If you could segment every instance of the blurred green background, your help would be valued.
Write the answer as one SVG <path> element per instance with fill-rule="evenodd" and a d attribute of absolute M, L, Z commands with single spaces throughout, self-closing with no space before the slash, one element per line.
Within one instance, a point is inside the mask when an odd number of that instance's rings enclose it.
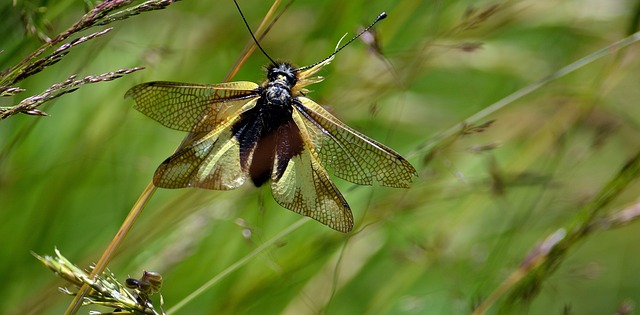
<path fill-rule="evenodd" d="M 537 243 L 572 220 L 640 147 L 640 62 L 638 45 L 611 54 L 541 88 L 483 120 L 496 120 L 486 132 L 456 138 L 436 151 L 417 150 L 434 137 L 509 94 L 631 33 L 640 1 L 482 1 L 296 0 L 264 39 L 263 47 L 274 58 L 305 66 L 328 56 L 343 33 L 353 34 L 385 10 L 390 16 L 376 27 L 388 63 L 359 40 L 348 47 L 321 74 L 327 78 L 308 95 L 351 126 L 402 153 L 420 172 L 411 188 L 360 187 L 335 179 L 353 209 L 356 225 L 353 235 L 343 235 L 313 221 L 290 233 L 181 309 L 178 314 L 467 314 L 499 286 Z M 122 97 L 134 84 L 157 80 L 209 83 L 221 82 L 250 38 L 232 1 L 190 1 L 112 24 L 115 29 L 107 35 L 77 47 L 64 60 L 18 85 L 28 90 L 12 99 L 4 97 L 0 106 L 10 106 L 76 73 L 82 76 L 138 66 L 147 69 L 114 81 L 88 86 L 41 107 L 50 117 L 13 116 L 0 123 L 0 314 L 61 314 L 72 299 L 56 291 L 63 283 L 29 253 L 52 254 L 55 247 L 83 269 L 98 259 L 159 164 L 174 151 L 185 134 L 166 128 L 132 109 L 132 101 Z M 109 268 L 122 280 L 149 270 L 163 273 L 165 308 L 169 308 L 301 217 L 276 205 L 267 190 L 246 185 L 234 191 L 158 190 Z M 549 314 L 612 314 L 620 308 L 640 303 L 640 229 L 638 224 L 596 233 L 570 250 L 564 262 L 531 299 L 516 302 L 516 313 Z M 0 3 L 0 63 L 2 70 L 16 63 L 40 45 L 38 37 L 26 33 L 21 15 L 50 37 L 66 29 L 86 12 L 85 1 L 19 1 Z M 251 56 L 234 79 L 261 82 L 267 58 L 257 53 Z M 268 1 L 244 0 L 240 2 L 250 25 L 255 29 L 272 3 Z M 606 209 L 617 212 L 637 200 L 640 186 L 634 182 Z M 504 297 L 488 313 L 506 312 Z M 487 16 L 475 25 L 467 22 L 484 11 Z M 477 149 L 486 145 L 497 147 L 487 151 Z"/>

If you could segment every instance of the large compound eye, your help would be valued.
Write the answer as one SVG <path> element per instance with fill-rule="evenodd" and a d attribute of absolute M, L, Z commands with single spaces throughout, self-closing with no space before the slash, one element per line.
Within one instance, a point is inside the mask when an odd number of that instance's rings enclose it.
<path fill-rule="evenodd" d="M 297 79 L 295 73 L 291 72 L 286 72 L 288 73 L 284 73 L 284 75 L 286 79 L 289 86 L 293 87 L 297 83 Z"/>
<path fill-rule="evenodd" d="M 267 77 L 269 81 L 275 81 L 277 78 L 278 74 L 278 70 L 274 68 L 272 68 L 268 70 Z"/>
<path fill-rule="evenodd" d="M 267 67 L 267 77 L 268 81 L 273 81 L 277 80 L 277 79 L 280 74 L 281 76 L 282 70 L 279 65 L 275 64 L 273 64 Z"/>

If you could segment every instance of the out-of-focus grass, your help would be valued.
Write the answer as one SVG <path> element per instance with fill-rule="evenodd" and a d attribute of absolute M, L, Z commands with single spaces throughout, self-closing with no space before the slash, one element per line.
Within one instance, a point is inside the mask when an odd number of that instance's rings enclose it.
<path fill-rule="evenodd" d="M 637 44 L 554 81 L 485 119 L 497 121 L 485 132 L 462 137 L 431 155 L 421 151 L 408 157 L 421 174 L 409 190 L 374 187 L 357 187 L 335 178 L 353 209 L 358 233 L 343 235 L 309 221 L 176 312 L 186 314 L 234 313 L 425 314 L 469 313 L 519 267 L 532 247 L 559 228 L 567 226 L 640 147 L 639 64 Z M 97 259 L 159 163 L 176 148 L 184 134 L 164 128 L 136 111 L 122 97 L 128 88 L 143 81 L 164 80 L 206 83 L 220 82 L 250 37 L 231 1 L 183 1 L 167 9 L 118 23 L 115 30 L 20 85 L 28 91 L 40 91 L 73 73 L 99 73 L 121 67 L 147 66 L 146 70 L 120 80 L 87 87 L 45 106 L 48 117 L 16 116 L 0 122 L 0 280 L 0 314 L 60 314 L 71 300 L 55 290 L 61 284 L 29 252 L 51 253 L 55 246 L 76 263 L 85 267 Z M 360 41 L 348 46 L 322 74 L 328 79 L 314 86 L 310 97 L 330 108 L 341 120 L 406 155 L 439 134 L 507 95 L 627 35 L 637 4 L 605 1 L 445 1 L 300 1 L 296 1 L 266 37 L 263 45 L 272 57 L 306 65 L 326 57 L 341 36 L 372 20 L 382 10 L 390 16 L 376 28 L 381 35 L 383 51 L 394 66 L 395 74 Z M 158 190 L 109 269 L 124 278 L 149 270 L 161 272 L 165 280 L 163 293 L 167 309 L 300 218 L 275 204 L 268 190 L 247 186 L 234 191 Z M 520 312 L 593 314 L 612 313 L 627 301 L 640 302 L 639 253 L 635 245 L 640 237 L 636 223 L 626 227 L 596 232 L 570 249 L 564 261 L 530 301 L 518 300 Z M 39 45 L 36 36 L 25 36 L 18 12 L 8 2 L 2 4 L 0 26 L 3 31 L 0 64 L 5 69 Z M 52 29 L 42 28 L 50 37 L 74 22 L 84 11 L 81 1 L 29 2 L 38 21 L 48 21 Z M 254 53 L 234 79 L 261 81 L 266 58 Z M 638 199 L 639 183 L 633 183 L 608 205 L 605 213 L 619 211 Z M 255 1 L 240 2 L 251 25 L 255 28 L 271 3 Z M 471 29 L 462 29 L 465 15 L 473 5 L 476 14 L 499 3 L 498 11 Z M 498 143 L 495 149 L 478 153 L 469 148 Z M 481 42 L 481 48 L 465 52 L 463 44 Z M 504 297 L 490 312 L 506 307 Z M 243 237 L 243 228 L 252 231 L 249 238 Z"/>

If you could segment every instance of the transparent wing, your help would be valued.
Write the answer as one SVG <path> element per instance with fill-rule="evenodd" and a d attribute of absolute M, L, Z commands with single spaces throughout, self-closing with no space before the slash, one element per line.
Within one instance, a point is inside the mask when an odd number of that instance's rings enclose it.
<path fill-rule="evenodd" d="M 227 190 L 235 188 L 243 184 L 247 177 L 247 170 L 240 164 L 240 147 L 232 132 L 232 126 L 239 119 L 239 115 L 235 115 L 233 119 L 228 120 L 206 135 L 181 149 L 162 163 L 155 172 L 154 179 L 154 186 L 165 188 L 175 188 L 194 187 L 217 190 Z M 256 104 L 257 100 L 252 100 L 238 111 L 243 112 L 250 109 Z"/>
<path fill-rule="evenodd" d="M 178 130 L 199 132 L 212 130 L 218 125 L 232 118 L 235 112 L 250 100 L 259 96 L 255 90 L 259 86 L 255 83 L 242 81 L 207 85 L 173 82 L 150 82 L 137 85 L 130 89 L 124 96 L 133 98 L 136 103 L 134 108 L 167 127 Z"/>
<path fill-rule="evenodd" d="M 279 178 L 276 170 L 283 161 L 278 161 L 279 156 L 277 154 L 271 182 L 272 193 L 275 200 L 283 207 L 316 220 L 340 232 L 349 232 L 353 227 L 353 217 L 348 204 L 337 188 L 332 182 L 314 152 L 310 150 L 309 136 L 303 132 L 301 133 L 305 148 L 302 152 L 290 158 L 283 173 Z M 292 116 L 297 125 L 302 124 L 303 118 L 295 111 Z"/>
<path fill-rule="evenodd" d="M 298 97 L 294 103 L 294 107 L 304 119 L 304 124 L 299 127 L 305 129 L 316 152 L 319 156 L 321 164 L 332 170 L 334 175 L 351 182 L 363 185 L 371 185 L 375 183 L 391 187 L 408 187 L 416 173 L 412 165 L 396 152 L 384 145 L 356 131 L 340 121 L 315 102 L 305 97 Z"/>

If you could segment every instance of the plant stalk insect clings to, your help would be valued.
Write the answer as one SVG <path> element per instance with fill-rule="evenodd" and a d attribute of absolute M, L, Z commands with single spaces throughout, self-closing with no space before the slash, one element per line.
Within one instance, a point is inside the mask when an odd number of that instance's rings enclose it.
<path fill-rule="evenodd" d="M 267 67 L 267 80 L 261 84 L 245 81 L 214 84 L 194 84 L 170 82 L 151 82 L 138 85 L 129 90 L 125 96 L 134 98 L 136 109 L 170 128 L 192 132 L 175 154 L 164 161 L 156 170 L 153 181 L 157 187 L 168 188 L 194 187 L 217 190 L 228 190 L 241 186 L 248 178 L 256 187 L 270 182 L 273 197 L 283 207 L 316 220 L 338 231 L 347 232 L 352 230 L 354 222 L 349 205 L 329 177 L 325 167 L 336 176 L 356 184 L 365 185 L 378 184 L 391 187 L 408 187 L 416 172 L 409 162 L 388 147 L 354 130 L 339 120 L 322 107 L 306 96 L 306 86 L 322 81 L 322 77 L 313 77 L 317 72 L 332 61 L 336 53 L 358 37 L 360 33 L 325 59 L 312 65 L 299 68 L 285 62 L 276 62 L 267 56 L 271 62 Z M 383 12 L 363 33 L 387 15 Z"/>

